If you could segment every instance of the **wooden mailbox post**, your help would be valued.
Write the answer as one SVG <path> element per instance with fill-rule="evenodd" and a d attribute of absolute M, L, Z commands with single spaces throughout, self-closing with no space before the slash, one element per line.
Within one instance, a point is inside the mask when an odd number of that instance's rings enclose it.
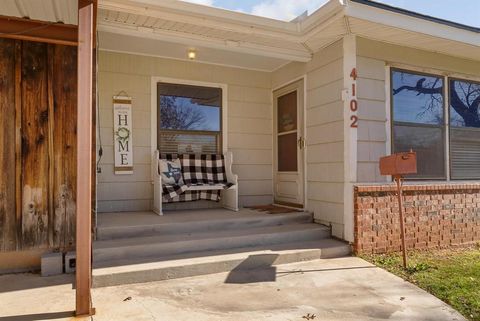
<path fill-rule="evenodd" d="M 403 261 L 404 268 L 407 268 L 407 259 L 406 250 L 404 217 L 403 212 L 403 197 L 402 193 L 403 179 L 403 175 L 417 173 L 417 160 L 416 153 L 412 151 L 409 152 L 399 153 L 380 158 L 380 171 L 381 175 L 391 175 L 396 182 L 399 208 L 401 234 Z"/>

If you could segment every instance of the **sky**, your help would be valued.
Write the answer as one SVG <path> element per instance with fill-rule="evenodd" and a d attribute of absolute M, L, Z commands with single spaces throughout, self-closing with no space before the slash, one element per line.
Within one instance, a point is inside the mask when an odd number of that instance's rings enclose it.
<path fill-rule="evenodd" d="M 185 1 L 223 8 L 281 20 L 291 20 L 301 14 L 306 10 L 311 14 L 328 0 L 183 0 Z M 440 18 L 476 27 L 480 27 L 480 0 L 376 0 L 379 2 Z"/>

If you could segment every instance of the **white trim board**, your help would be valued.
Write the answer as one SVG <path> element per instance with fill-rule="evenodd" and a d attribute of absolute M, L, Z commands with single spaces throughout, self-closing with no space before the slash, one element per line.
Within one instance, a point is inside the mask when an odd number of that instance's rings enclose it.
<path fill-rule="evenodd" d="M 344 118 L 344 208 L 343 224 L 344 224 L 343 238 L 350 242 L 354 242 L 354 212 L 353 195 L 354 191 L 353 186 L 357 181 L 358 153 L 357 155 L 358 135 L 358 128 L 351 128 L 351 115 L 358 115 L 358 111 L 352 112 L 350 108 L 350 103 L 351 99 L 357 99 L 357 94 L 353 95 L 352 89 L 352 85 L 356 86 L 357 82 L 351 78 L 351 72 L 354 68 L 358 70 L 357 66 L 356 39 L 355 35 L 348 35 L 343 38 L 343 74 L 344 90 L 345 94 L 343 98 Z M 358 91 L 358 87 L 356 87 L 356 94 Z"/>

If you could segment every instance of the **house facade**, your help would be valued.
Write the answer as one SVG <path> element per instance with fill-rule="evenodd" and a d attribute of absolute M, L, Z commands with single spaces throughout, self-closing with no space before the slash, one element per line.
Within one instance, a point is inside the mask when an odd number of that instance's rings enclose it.
<path fill-rule="evenodd" d="M 312 211 L 316 223 L 330 226 L 333 236 L 353 244 L 355 251 L 387 251 L 400 249 L 398 210 L 390 177 L 380 176 L 378 158 L 396 152 L 412 150 L 417 151 L 419 172 L 406 183 L 407 246 L 417 248 L 472 244 L 480 240 L 480 213 L 477 209 L 480 197 L 480 113 L 480 30 L 364 0 L 330 1 L 309 16 L 289 22 L 279 21 L 176 1 L 124 0 L 99 1 L 97 57 L 96 206 L 97 217 L 106 212 L 136 212 L 153 210 L 152 170 L 156 165 L 152 157 L 156 150 L 172 153 L 233 153 L 233 173 L 238 175 L 239 203 L 241 207 L 274 203 Z M 128 160 L 121 162 L 114 107 L 117 99 L 128 102 L 130 115 L 129 134 Z M 197 201 L 167 204 L 167 210 L 218 207 L 216 202 Z M 171 125 L 161 113 L 173 106 L 184 120 L 195 125 Z M 20 252 L 5 251 L 3 258 L 18 258 Z M 41 253 L 57 246 L 41 246 Z M 203 116 L 196 113 L 194 108 L 204 110 Z M 28 260 L 35 262 L 35 253 Z M 128 173 L 119 173 L 127 167 Z"/>

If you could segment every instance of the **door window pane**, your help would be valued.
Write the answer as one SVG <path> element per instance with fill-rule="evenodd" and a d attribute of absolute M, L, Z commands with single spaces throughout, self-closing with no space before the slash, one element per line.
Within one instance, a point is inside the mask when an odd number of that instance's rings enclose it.
<path fill-rule="evenodd" d="M 297 133 L 289 133 L 291 134 L 278 135 L 278 171 L 281 172 L 289 171 L 294 172 L 298 171 L 297 164 Z"/>
<path fill-rule="evenodd" d="M 430 179 L 437 178 L 445 178 L 445 169 L 444 162 L 445 154 L 443 129 L 434 127 L 419 127 L 403 125 L 394 125 L 394 132 L 395 152 L 407 152 L 411 149 L 417 153 L 417 174 L 413 175 L 409 175 L 409 177 L 414 178 Z"/>
<path fill-rule="evenodd" d="M 286 132 L 298 129 L 297 128 L 297 92 L 296 91 L 279 97 L 277 102 L 278 108 L 277 123 L 278 133 Z"/>

